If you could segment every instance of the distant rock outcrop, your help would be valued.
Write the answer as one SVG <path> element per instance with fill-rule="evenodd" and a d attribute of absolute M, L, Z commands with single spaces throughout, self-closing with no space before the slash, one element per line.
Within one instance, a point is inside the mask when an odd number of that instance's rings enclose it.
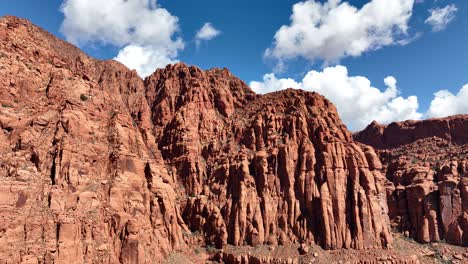
<path fill-rule="evenodd" d="M 457 115 L 445 118 L 436 118 L 419 121 L 411 120 L 400 122 L 394 122 L 388 125 L 381 125 L 374 121 L 362 131 L 354 134 L 354 139 L 365 144 L 372 146 L 377 149 L 384 149 L 397 148 L 403 145 L 410 144 L 420 139 L 435 137 L 443 139 L 455 145 L 461 145 L 468 144 L 468 115 Z"/>
<path fill-rule="evenodd" d="M 382 165 L 372 148 L 355 143 L 330 102 L 318 94 L 291 89 L 262 96 L 255 94 L 241 81 L 224 69 L 203 70 L 180 63 L 158 70 L 144 81 L 118 62 L 93 60 L 73 46 L 57 39 L 26 21 L 12 17 L 5 17 L 0 20 L 0 208 L 0 262 L 18 263 L 150 263 L 161 261 L 172 252 L 198 245 L 246 245 L 300 243 L 315 243 L 327 249 L 388 247 L 392 240 L 389 223 Z"/>
<path fill-rule="evenodd" d="M 378 153 L 384 166 L 384 172 L 389 181 L 387 185 L 387 196 L 389 208 L 389 215 L 395 228 L 420 242 L 426 243 L 431 242 L 446 241 L 451 244 L 468 246 L 468 119 L 468 115 L 458 115 L 445 118 L 420 121 L 409 121 L 393 123 L 387 126 L 383 126 L 374 122 L 361 132 L 354 135 L 355 140 L 372 146 L 378 149 Z"/>

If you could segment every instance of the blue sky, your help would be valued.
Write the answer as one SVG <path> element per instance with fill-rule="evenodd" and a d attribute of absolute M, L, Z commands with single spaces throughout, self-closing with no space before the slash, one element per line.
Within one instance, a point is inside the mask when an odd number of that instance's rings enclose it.
<path fill-rule="evenodd" d="M 227 67 L 236 75 L 246 82 L 259 81 L 254 87 L 257 92 L 266 92 L 285 88 L 283 83 L 292 84 L 286 78 L 295 79 L 296 88 L 300 88 L 319 91 L 331 99 L 336 105 L 345 122 L 353 129 L 360 129 L 366 123 L 374 119 L 386 123 L 391 121 L 410 118 L 414 119 L 468 112 L 467 96 L 457 94 L 468 81 L 468 53 L 466 48 L 468 44 L 468 1 L 432 0 L 417 1 L 411 6 L 409 19 L 403 23 L 408 27 L 405 34 L 395 32 L 392 44 L 378 44 L 379 48 L 364 49 L 359 55 L 343 55 L 330 61 L 325 60 L 322 53 L 291 51 L 294 57 L 284 59 L 284 52 L 277 56 L 265 56 L 266 49 L 275 47 L 275 34 L 281 27 L 291 25 L 292 6 L 300 1 L 296 0 L 268 1 L 264 0 L 248 1 L 219 1 L 212 0 L 194 1 L 160 0 L 156 4 L 167 11 L 171 17 L 176 17 L 178 30 L 170 34 L 172 40 L 163 45 L 177 45 L 175 39 L 179 38 L 183 43 L 183 47 L 171 49 L 170 59 L 178 60 L 207 69 L 213 67 Z M 16 0 L 0 2 L 0 15 L 14 15 L 28 19 L 63 39 L 70 39 L 71 33 L 60 29 L 65 17 L 60 7 L 64 1 L 58 0 L 39 1 L 33 0 Z M 128 43 L 112 41 L 102 41 L 88 34 L 88 41 L 77 41 L 76 44 L 90 55 L 102 59 L 114 58 Z M 336 98 L 342 89 L 356 89 L 355 95 L 360 100 L 365 97 L 361 93 L 373 93 L 375 86 L 382 94 L 376 93 L 376 98 L 381 96 L 379 109 L 371 109 L 365 105 L 374 101 L 361 101 L 355 112 L 365 112 L 369 114 L 364 119 L 362 113 L 351 114 L 356 97 Z M 452 17 L 441 30 L 434 31 L 434 26 L 426 22 L 432 9 L 445 7 L 451 5 L 457 8 Z M 208 21 L 220 34 L 200 40 L 200 46 L 196 45 L 196 32 Z M 376 0 L 372 1 L 342 1 L 355 8 L 356 12 L 371 2 L 386 1 L 414 2 L 411 0 Z M 329 74 L 322 74 L 326 67 L 336 69 L 335 73 L 343 77 L 342 87 L 336 87 L 325 78 L 334 78 L 331 69 Z M 397 81 L 395 94 L 389 96 L 383 95 L 387 89 L 389 94 L 393 86 L 383 80 L 392 75 Z M 371 87 L 359 83 L 356 87 L 354 76 L 363 76 L 371 82 Z M 336 2 L 335 6 L 320 15 L 327 16 L 337 8 L 341 1 L 315 1 L 320 5 L 330 2 Z M 434 103 L 434 93 L 447 89 L 451 94 L 441 94 L 439 100 Z M 316 71 L 309 80 L 315 80 L 312 84 L 301 79 L 310 71 Z M 417 96 L 418 107 L 410 106 L 409 96 Z M 78 17 L 73 18 L 69 14 L 68 19 L 76 27 Z M 264 79 L 264 74 L 274 74 L 274 79 Z M 348 73 L 337 70 L 338 65 L 343 65 Z M 151 43 L 152 47 L 160 48 L 162 44 Z M 148 44 L 148 39 L 142 39 L 140 44 Z M 410 42 L 405 45 L 397 44 L 398 41 Z M 280 70 L 278 60 L 283 62 Z M 340 38 L 338 29 L 335 38 Z M 67 2 L 81 2 L 77 0 L 70 0 Z M 144 2 L 149 0 L 129 0 Z M 80 13 L 85 18 L 88 13 Z M 81 37 L 89 33 L 81 32 Z M 401 97 L 403 101 L 394 100 Z M 403 106 L 397 109 L 400 102 Z M 373 23 L 380 22 L 379 18 Z"/>

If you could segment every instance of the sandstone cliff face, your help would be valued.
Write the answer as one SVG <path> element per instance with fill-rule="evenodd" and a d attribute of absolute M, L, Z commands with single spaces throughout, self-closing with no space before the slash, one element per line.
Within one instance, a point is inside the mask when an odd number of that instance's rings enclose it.
<path fill-rule="evenodd" d="M 136 74 L 115 61 L 98 61 L 87 56 L 74 47 L 57 39 L 26 21 L 11 17 L 0 18 L 0 211 L 0 261 L 11 263 L 145 263 L 160 262 L 174 251 L 187 249 L 194 245 L 235 245 L 283 244 L 295 242 L 315 243 L 327 249 L 388 247 L 391 243 L 384 178 L 380 171 L 382 166 L 373 149 L 354 143 L 351 135 L 342 124 L 333 105 L 319 94 L 288 90 L 263 96 L 256 95 L 241 81 L 224 69 L 202 70 L 182 64 L 170 65 L 142 81 Z"/>
<path fill-rule="evenodd" d="M 375 170 L 380 164 L 371 148 L 362 149 L 353 143 L 349 134 L 339 122 L 335 109 L 327 100 L 316 94 L 292 90 L 263 96 L 241 109 L 226 120 L 220 113 L 221 123 L 229 124 L 222 139 L 211 138 L 204 143 L 197 143 L 200 149 L 196 150 L 204 160 L 201 165 L 190 161 L 177 165 L 190 171 L 173 169 L 181 179 L 193 173 L 195 180 L 187 179 L 186 187 L 190 196 L 183 212 L 191 231 L 207 232 L 206 243 L 212 243 L 219 247 L 226 243 L 234 245 L 281 244 L 296 242 L 314 242 L 326 248 L 361 248 L 387 245 L 391 239 L 388 228 L 382 175 Z M 189 184 L 200 179 L 206 182 L 200 192 Z M 204 134 L 217 135 L 200 129 L 192 139 Z M 189 148 L 183 156 L 196 157 Z M 204 126 L 195 123 L 192 132 Z M 206 172 L 200 169 L 206 163 Z M 172 134 L 184 133 L 179 129 Z M 163 155 L 173 156 L 173 151 Z"/>
<path fill-rule="evenodd" d="M 447 118 L 422 121 L 410 121 L 399 123 L 393 123 L 386 127 L 374 123 L 370 125 L 363 131 L 355 135 L 355 139 L 380 149 L 378 153 L 384 165 L 384 171 L 389 181 L 387 188 L 389 215 L 395 228 L 420 242 L 426 242 L 445 241 L 452 244 L 468 246 L 468 147 L 465 133 L 468 120 L 468 115 L 460 115 Z M 400 133 L 404 136 L 399 138 L 393 133 Z"/>
<path fill-rule="evenodd" d="M 0 127 L 0 211 L 0 260 L 9 263 L 117 263 L 149 263 L 184 245 L 183 231 L 187 228 L 183 222 L 173 186 L 176 186 L 168 174 L 156 144 L 145 144 L 142 136 L 152 137 L 151 112 L 147 105 L 143 82 L 136 73 L 113 61 L 97 61 L 88 57 L 72 46 L 58 40 L 23 20 L 7 17 L 0 20 Z M 136 112 L 140 113 L 137 125 L 134 116 Z"/>

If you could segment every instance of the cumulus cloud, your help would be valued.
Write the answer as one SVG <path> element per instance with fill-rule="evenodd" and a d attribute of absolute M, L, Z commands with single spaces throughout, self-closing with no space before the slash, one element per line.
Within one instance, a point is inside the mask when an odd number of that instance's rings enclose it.
<path fill-rule="evenodd" d="M 468 114 L 468 84 L 463 86 L 457 94 L 454 94 L 447 90 L 442 90 L 435 93 L 434 96 L 435 96 L 430 105 L 427 115 L 429 117 L 443 117 L 458 114 Z"/>
<path fill-rule="evenodd" d="M 205 41 L 210 40 L 216 37 L 222 32 L 215 28 L 214 28 L 212 24 L 208 22 L 207 21 L 197 32 L 195 38 L 197 47 L 202 43 L 200 42 Z"/>
<path fill-rule="evenodd" d="M 383 123 L 389 123 L 393 121 L 398 121 L 410 119 L 421 119 L 423 115 L 418 112 L 418 100 L 416 96 L 412 96 L 405 98 L 398 96 L 397 80 L 391 76 L 385 78 L 384 81 L 386 88 L 382 91 L 372 86 L 370 81 L 366 77 L 358 76 L 349 76 L 347 68 L 343 66 L 327 67 L 322 71 L 311 71 L 306 74 L 302 81 L 298 82 L 292 79 L 279 79 L 272 73 L 265 75 L 262 82 L 253 81 L 249 84 L 256 93 L 266 93 L 289 88 L 299 88 L 304 90 L 317 92 L 325 96 L 335 104 L 340 115 L 343 121 L 351 130 L 356 131 L 365 128 L 368 124 L 374 120 Z"/>
<path fill-rule="evenodd" d="M 67 40 L 78 45 L 99 43 L 100 44 L 108 44 L 122 48 L 116 58 L 131 68 L 136 69 L 141 76 L 146 76 L 158 67 L 164 66 L 164 63 L 173 62 L 177 56 L 179 50 L 183 49 L 184 43 L 182 39 L 176 36 L 179 29 L 178 18 L 157 4 L 157 0 L 95 0 L 91 1 L 73 0 L 65 0 L 60 8 L 65 16 L 61 29 Z"/>
<path fill-rule="evenodd" d="M 128 45 L 119 51 L 118 55 L 114 58 L 118 61 L 122 63 L 131 69 L 136 69 L 138 73 L 142 76 L 149 76 L 154 72 L 156 68 L 162 68 L 169 64 L 177 62 L 177 61 L 170 58 L 173 56 L 168 56 L 170 53 L 170 51 L 161 50 L 148 46 Z"/>
<path fill-rule="evenodd" d="M 457 8 L 453 3 L 442 8 L 434 8 L 429 10 L 430 14 L 430 15 L 425 21 L 425 23 L 431 26 L 433 31 L 436 32 L 440 31 L 446 28 L 449 23 L 454 19 L 457 11 L 459 10 Z"/>
<path fill-rule="evenodd" d="M 280 66 L 284 60 L 302 57 L 312 62 L 323 59 L 325 63 L 335 62 L 344 57 L 350 56 L 355 57 L 365 52 L 378 49 L 382 47 L 394 44 L 406 44 L 408 37 L 408 23 L 412 14 L 414 0 L 371 0 L 360 9 L 340 0 L 329 0 L 323 3 L 312 0 L 308 0 L 294 4 L 290 25 L 284 25 L 275 33 L 273 46 L 265 51 L 265 56 L 277 59 Z"/>

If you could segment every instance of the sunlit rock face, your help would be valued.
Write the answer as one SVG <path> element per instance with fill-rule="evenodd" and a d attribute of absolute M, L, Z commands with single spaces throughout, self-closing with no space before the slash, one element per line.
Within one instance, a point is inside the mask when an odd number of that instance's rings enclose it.
<path fill-rule="evenodd" d="M 144 80 L 118 62 L 96 60 L 26 21 L 12 17 L 0 18 L 0 186 L 0 259 L 16 263 L 150 263 L 161 261 L 174 251 L 209 245 L 217 247 L 266 244 L 315 243 L 326 249 L 353 248 L 386 248 L 392 240 L 387 212 L 385 177 L 381 172 L 382 166 L 373 148 L 355 143 L 350 133 L 342 123 L 333 105 L 321 95 L 292 89 L 260 96 L 225 69 L 204 70 L 180 63 L 159 70 Z"/>

